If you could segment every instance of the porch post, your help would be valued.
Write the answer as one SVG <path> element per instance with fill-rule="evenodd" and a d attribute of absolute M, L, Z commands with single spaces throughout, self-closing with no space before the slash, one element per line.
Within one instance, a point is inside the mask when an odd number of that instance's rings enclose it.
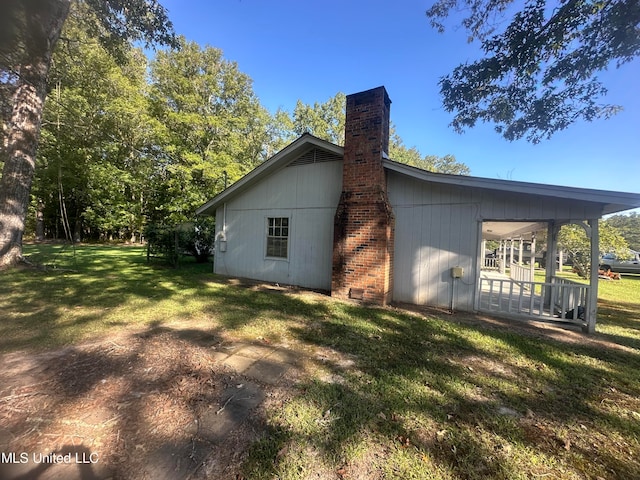
<path fill-rule="evenodd" d="M 561 272 L 563 271 L 564 253 L 564 252 L 561 248 L 558 252 L 558 271 Z"/>
<path fill-rule="evenodd" d="M 513 239 L 510 238 L 508 241 L 509 241 L 509 265 L 513 264 L 513 249 L 514 251 L 513 244 Z"/>
<path fill-rule="evenodd" d="M 587 304 L 585 310 L 585 318 L 586 324 L 583 328 L 584 333 L 594 333 L 596 324 L 597 314 L 598 280 L 599 252 L 599 223 L 597 218 L 588 220 L 591 232 L 591 251 L 590 286 L 587 298 Z"/>
<path fill-rule="evenodd" d="M 501 239 L 500 242 L 500 273 L 504 275 L 506 270 L 506 264 L 505 266 L 506 261 L 506 257 L 505 252 L 506 252 L 505 245 L 505 241 Z"/>
<path fill-rule="evenodd" d="M 547 251 L 545 271 L 545 283 L 551 283 L 556 273 L 556 263 L 555 259 L 557 254 L 557 244 L 559 231 L 560 227 L 555 226 L 555 221 L 551 220 L 548 222 L 547 235 L 548 240 L 547 243 Z M 545 305 L 549 307 L 551 313 L 553 316 L 553 305 L 551 305 L 552 295 L 551 289 L 548 289 L 545 297 Z"/>
<path fill-rule="evenodd" d="M 531 247 L 530 266 L 531 281 L 533 282 L 534 280 L 535 264 L 534 266 L 535 260 L 535 254 L 536 244 L 535 231 L 532 235 Z"/>
<path fill-rule="evenodd" d="M 477 248 L 481 248 L 482 252 L 478 252 L 477 257 L 475 277 L 474 298 L 473 302 L 475 311 L 479 310 L 481 291 L 482 273 L 482 269 L 485 264 L 486 239 L 482 238 L 483 223 L 481 220 L 477 222 L 477 238 L 483 239 L 481 240 L 479 247 L 477 243 Z"/>
<path fill-rule="evenodd" d="M 486 252 L 486 239 L 483 238 L 481 242 L 481 268 L 485 267 L 486 266 L 485 262 Z"/>
<path fill-rule="evenodd" d="M 555 260 L 558 253 L 557 245 L 558 241 L 559 227 L 556 227 L 555 222 L 552 220 L 548 222 L 548 231 L 547 238 L 548 236 L 546 263 L 545 282 L 550 283 L 553 276 L 555 276 L 557 269 L 556 260 Z"/>
<path fill-rule="evenodd" d="M 523 239 L 524 238 L 520 237 L 519 242 L 519 253 L 518 264 L 521 265 L 523 264 Z"/>

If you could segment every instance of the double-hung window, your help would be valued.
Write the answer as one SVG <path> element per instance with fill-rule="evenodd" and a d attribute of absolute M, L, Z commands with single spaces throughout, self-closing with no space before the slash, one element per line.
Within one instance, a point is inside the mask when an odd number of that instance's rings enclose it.
<path fill-rule="evenodd" d="M 275 258 L 288 259 L 289 222 L 289 218 L 285 217 L 267 217 L 267 224 L 266 251 L 266 256 Z"/>

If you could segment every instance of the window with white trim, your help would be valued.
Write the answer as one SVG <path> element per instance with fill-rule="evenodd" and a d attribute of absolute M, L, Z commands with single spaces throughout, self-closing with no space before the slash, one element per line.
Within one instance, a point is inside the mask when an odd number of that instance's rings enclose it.
<path fill-rule="evenodd" d="M 288 259 L 289 217 L 267 217 L 267 224 L 266 251 L 266 257 Z"/>

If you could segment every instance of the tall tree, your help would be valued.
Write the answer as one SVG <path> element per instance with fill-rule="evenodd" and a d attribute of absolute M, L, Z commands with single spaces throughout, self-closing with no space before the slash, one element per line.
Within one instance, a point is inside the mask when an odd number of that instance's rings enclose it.
<path fill-rule="evenodd" d="M 253 92 L 251 78 L 239 71 L 236 63 L 225 60 L 220 50 L 209 46 L 203 47 L 179 38 L 180 49 L 159 52 L 150 67 L 151 85 L 151 100 L 153 115 L 166 128 L 159 142 L 161 149 L 154 172 L 155 191 L 153 220 L 175 223 L 187 220 L 206 199 L 224 188 L 224 179 L 232 183 L 264 160 L 267 131 L 268 115 Z"/>
<path fill-rule="evenodd" d="M 127 236 L 131 238 L 142 229 L 144 200 L 149 159 L 147 151 L 154 142 L 154 123 L 149 116 L 145 95 L 146 83 L 146 59 L 141 51 L 128 47 L 119 49 L 119 64 L 86 28 L 95 14 L 82 5 L 74 4 L 63 31 L 63 38 L 54 54 L 49 77 L 50 93 L 44 112 L 42 131 L 32 191 L 32 208 L 38 209 L 38 215 L 48 236 L 63 236 L 77 240 L 88 236 L 94 239 Z"/>
<path fill-rule="evenodd" d="M 640 251 L 640 213 L 636 212 L 630 212 L 632 213 L 615 215 L 607 218 L 606 222 L 610 225 L 618 229 L 628 243 L 630 248 L 636 251 Z"/>
<path fill-rule="evenodd" d="M 568 253 L 573 263 L 574 268 L 581 277 L 588 278 L 589 276 L 591 253 L 590 242 L 583 228 L 574 224 L 568 224 L 561 227 L 558 239 L 559 246 Z M 601 254 L 611 252 L 621 256 L 626 256 L 628 245 L 618 229 L 606 221 L 599 220 L 599 250 Z"/>
<path fill-rule="evenodd" d="M 322 103 L 315 102 L 313 106 L 298 100 L 293 112 L 293 131 L 299 136 L 306 132 L 311 133 L 323 139 L 339 145 L 344 145 L 344 136 L 346 97 L 344 93 L 338 92 L 335 96 Z"/>
<path fill-rule="evenodd" d="M 394 125 L 391 128 L 391 136 L 389 148 L 389 154 L 390 158 L 400 163 L 402 163 L 432 172 L 461 175 L 470 175 L 470 170 L 466 164 L 457 161 L 453 155 L 449 154 L 442 157 L 434 155 L 427 155 L 423 156 L 415 146 L 410 148 L 406 147 L 400 136 L 396 133 Z"/>
<path fill-rule="evenodd" d="M 6 141 L 5 159 L 0 185 L 0 267 L 17 263 L 22 255 L 22 238 L 34 171 L 44 103 L 47 92 L 47 81 L 53 53 L 70 10 L 71 0 L 7 0 L 3 9 L 3 18 L 7 24 L 0 37 L 0 64 L 3 76 L 10 72 L 15 79 L 12 107 Z M 155 43 L 174 44 L 174 34 L 165 10 L 154 0 L 84 0 L 86 4 L 97 13 L 95 26 L 103 43 L 115 49 L 124 41 L 143 40 L 148 44 Z"/>
<path fill-rule="evenodd" d="M 445 110 L 456 113 L 451 124 L 456 131 L 461 132 L 481 121 L 495 124 L 495 130 L 509 140 L 525 137 L 530 141 L 536 143 L 569 126 L 575 121 L 609 117 L 620 110 L 621 106 L 599 103 L 608 91 L 595 75 L 613 65 L 617 67 L 635 58 L 640 51 L 640 3 L 636 0 L 525 0 L 523 9 L 517 11 L 513 0 L 437 0 L 427 12 L 433 26 L 442 32 L 445 28 L 444 21 L 453 12 L 465 12 L 460 24 L 469 32 L 469 41 L 479 40 L 486 58 L 459 66 L 439 81 Z M 505 23 L 507 27 L 500 31 L 499 27 Z"/>
<path fill-rule="evenodd" d="M 281 146 L 292 141 L 298 136 L 308 133 L 338 145 L 344 145 L 344 134 L 346 99 L 346 95 L 340 92 L 323 103 L 316 102 L 311 105 L 298 100 L 291 116 L 287 112 L 279 110 L 274 117 L 273 121 L 282 140 L 279 144 Z M 433 172 L 467 175 L 471 172 L 466 165 L 457 161 L 453 155 L 447 155 L 443 157 L 432 155 L 423 156 L 415 146 L 408 148 L 398 134 L 394 125 L 391 126 L 390 150 L 389 155 L 393 160 Z"/>

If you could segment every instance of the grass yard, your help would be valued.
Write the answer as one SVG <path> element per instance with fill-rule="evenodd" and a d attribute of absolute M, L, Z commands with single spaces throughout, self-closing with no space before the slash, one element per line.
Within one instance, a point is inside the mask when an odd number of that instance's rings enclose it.
<path fill-rule="evenodd" d="M 106 343 L 149 328 L 182 331 L 204 363 L 212 351 L 197 339 L 252 342 L 261 341 L 295 351 L 301 358 L 301 373 L 296 382 L 269 390 L 265 404 L 257 410 L 263 428 L 242 455 L 234 457 L 238 463 L 228 478 L 265 479 L 331 478 L 336 479 L 623 479 L 640 478 L 640 277 L 626 277 L 620 282 L 601 282 L 597 332 L 593 337 L 566 331 L 566 341 L 552 338 L 547 329 L 494 323 L 471 315 L 419 314 L 392 308 L 369 308 L 305 292 L 247 288 L 211 274 L 211 265 L 184 264 L 178 271 L 146 262 L 144 248 L 83 246 L 74 251 L 60 246 L 26 246 L 25 251 L 33 261 L 52 265 L 47 270 L 21 269 L 0 273 L 0 351 L 10 355 L 18 351 L 44 352 L 89 341 Z M 11 417 L 5 403 L 0 403 L 0 422 Z M 133 478 L 121 467 L 116 478 Z M 151 421 L 139 414 L 138 422 Z"/>

